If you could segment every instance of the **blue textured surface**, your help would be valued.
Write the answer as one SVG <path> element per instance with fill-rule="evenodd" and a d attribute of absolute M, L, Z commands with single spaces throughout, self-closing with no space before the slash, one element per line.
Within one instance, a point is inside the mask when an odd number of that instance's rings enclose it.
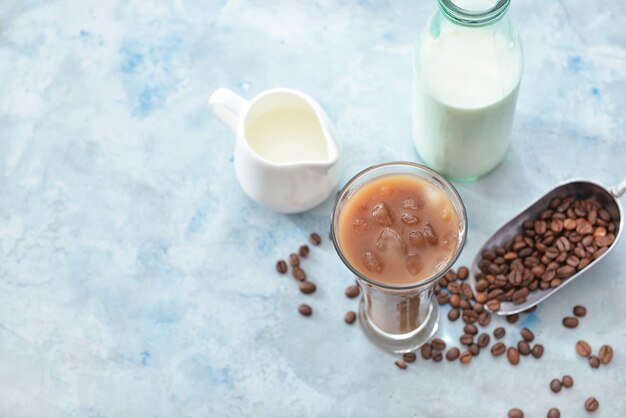
<path fill-rule="evenodd" d="M 303 215 L 286 216 L 268 212 L 248 200 L 236 183 L 233 168 L 233 136 L 210 112 L 205 103 L 215 87 L 229 87 L 248 97 L 272 86 L 300 88 L 319 100 L 335 123 L 343 152 L 344 180 L 368 165 L 391 160 L 418 160 L 410 138 L 411 60 L 414 43 L 435 1 L 348 2 L 173 1 L 49 1 L 4 0 L 0 7 L 0 417 L 224 417 L 387 416 L 454 417 L 466 414 L 498 418 L 517 405 L 533 416 L 544 416 L 549 407 L 558 406 L 565 416 L 584 416 L 583 399 L 593 395 L 601 401 L 597 417 L 626 416 L 625 245 L 622 241 L 607 261 L 542 305 L 536 313 L 508 330 L 507 343 L 518 341 L 515 329 L 528 324 L 547 349 L 541 361 L 525 358 L 517 368 L 484 352 L 469 365 L 419 362 L 402 372 L 393 366 L 394 357 L 372 346 L 357 327 L 343 324 L 343 314 L 357 305 L 342 294 L 352 280 L 326 238 L 304 264 L 318 291 L 309 297 L 299 293 L 295 281 L 274 273 L 274 262 L 299 246 L 313 229 L 326 237 L 331 201 Z M 605 2 L 514 0 L 510 12 L 523 38 L 526 61 L 511 150 L 501 167 L 476 183 L 458 186 L 469 212 L 469 240 L 461 261 L 468 264 L 483 241 L 503 222 L 557 182 L 573 177 L 591 178 L 611 185 L 626 177 L 626 2 L 615 0 Z M 612 364 L 593 371 L 574 351 L 575 340 L 583 337 L 595 348 L 610 342 L 617 352 Z M 575 303 L 584 303 L 590 312 L 576 331 L 564 329 L 559 323 Z M 555 395 L 547 389 L 551 378 L 574 375 L 575 387 Z M 461 326 L 443 321 L 442 337 L 455 345 Z M 298 316 L 296 306 L 306 300 L 316 311 L 310 319 Z"/>

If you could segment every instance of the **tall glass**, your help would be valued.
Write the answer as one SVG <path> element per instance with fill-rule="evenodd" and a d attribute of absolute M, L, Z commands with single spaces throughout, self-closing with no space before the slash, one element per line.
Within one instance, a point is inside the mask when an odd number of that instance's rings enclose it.
<path fill-rule="evenodd" d="M 429 340 L 437 330 L 439 317 L 438 303 L 433 303 L 434 284 L 447 272 L 457 259 L 465 243 L 467 231 L 466 211 L 460 196 L 450 183 L 434 171 L 424 166 L 408 162 L 391 162 L 370 167 L 353 177 L 338 194 L 331 219 L 331 237 L 337 252 L 344 263 L 355 275 L 361 290 L 361 298 L 359 308 L 359 321 L 365 333 L 374 343 L 391 352 L 398 353 L 413 351 Z M 395 174 L 406 174 L 418 177 L 441 188 L 451 201 L 458 217 L 458 235 L 457 246 L 446 264 L 435 274 L 421 281 L 406 285 L 398 285 L 381 282 L 368 277 L 367 272 L 358 269 L 348 261 L 341 246 L 340 231 L 338 225 L 342 210 L 357 190 L 364 185 L 380 177 Z"/>

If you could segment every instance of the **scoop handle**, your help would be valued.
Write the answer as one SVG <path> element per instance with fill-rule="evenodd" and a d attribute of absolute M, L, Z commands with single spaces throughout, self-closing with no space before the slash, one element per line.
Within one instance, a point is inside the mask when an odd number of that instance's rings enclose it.
<path fill-rule="evenodd" d="M 615 197 L 620 198 L 626 191 L 626 179 L 624 179 L 619 185 L 612 188 L 611 192 Z"/>

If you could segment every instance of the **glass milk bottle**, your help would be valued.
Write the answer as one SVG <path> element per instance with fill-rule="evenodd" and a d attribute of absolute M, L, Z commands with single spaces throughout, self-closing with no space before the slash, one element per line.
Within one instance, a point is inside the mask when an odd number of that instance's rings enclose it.
<path fill-rule="evenodd" d="M 523 66 L 522 46 L 517 32 L 506 15 L 510 0 L 438 0 L 439 10 L 431 17 L 422 33 L 416 49 L 414 72 L 413 113 L 413 136 L 418 153 L 426 164 L 449 178 L 462 181 L 472 181 L 494 169 L 505 155 L 509 141 Z"/>

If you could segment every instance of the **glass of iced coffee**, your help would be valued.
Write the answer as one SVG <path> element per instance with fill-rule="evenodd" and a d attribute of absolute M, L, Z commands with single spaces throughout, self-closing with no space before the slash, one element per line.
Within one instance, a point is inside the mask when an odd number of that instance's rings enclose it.
<path fill-rule="evenodd" d="M 374 342 L 388 351 L 399 353 L 415 350 L 430 339 L 438 327 L 439 312 L 437 303 L 433 303 L 434 286 L 456 261 L 465 243 L 467 226 L 465 208 L 459 194 L 449 182 L 432 170 L 424 166 L 408 162 L 392 162 L 371 167 L 354 176 L 338 194 L 331 221 L 332 240 L 341 259 L 355 275 L 362 292 L 359 310 L 359 321 L 367 336 Z"/>

